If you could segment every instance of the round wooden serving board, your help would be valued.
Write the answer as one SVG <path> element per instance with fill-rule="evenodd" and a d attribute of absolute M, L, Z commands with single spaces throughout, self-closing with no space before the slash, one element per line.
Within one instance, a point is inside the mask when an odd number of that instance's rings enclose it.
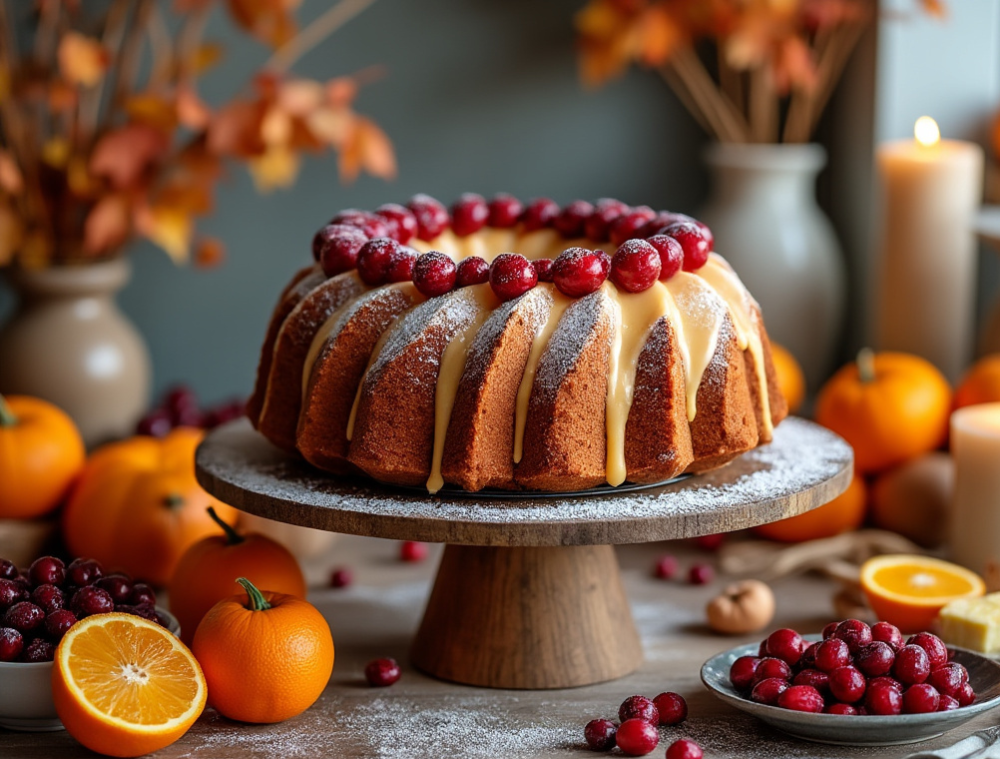
<path fill-rule="evenodd" d="M 379 537 L 448 543 L 411 653 L 415 666 L 444 680 L 487 687 L 536 689 L 574 687 L 617 678 L 634 671 L 642 661 L 642 648 L 624 592 L 613 545 L 688 537 L 737 530 L 799 514 L 828 502 L 846 489 L 852 478 L 853 450 L 832 432 L 795 417 L 778 426 L 773 443 L 748 453 L 715 472 L 648 489 L 626 492 L 491 497 L 480 494 L 424 495 L 367 481 L 335 478 L 272 446 L 243 419 L 212 431 L 197 450 L 196 465 L 198 480 L 210 494 L 240 509 L 263 517 L 326 530 Z"/>

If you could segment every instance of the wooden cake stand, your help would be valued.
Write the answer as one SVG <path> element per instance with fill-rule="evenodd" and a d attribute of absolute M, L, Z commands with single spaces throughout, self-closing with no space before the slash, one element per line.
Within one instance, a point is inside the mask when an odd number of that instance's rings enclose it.
<path fill-rule="evenodd" d="M 853 450 L 835 434 L 802 419 L 789 418 L 776 429 L 774 443 L 750 452 L 720 470 L 664 485 L 625 492 L 607 489 L 597 494 L 530 495 L 449 493 L 437 496 L 366 481 L 331 477 L 271 445 L 244 420 L 222 426 L 207 436 L 196 454 L 197 479 L 210 494 L 237 508 L 266 518 L 331 531 L 447 544 L 411 653 L 415 667 L 444 680 L 485 687 L 535 689 L 581 686 L 622 677 L 639 667 L 643 652 L 621 581 L 613 545 L 692 537 L 741 529 L 799 514 L 828 502 L 846 489 L 852 477 Z"/>

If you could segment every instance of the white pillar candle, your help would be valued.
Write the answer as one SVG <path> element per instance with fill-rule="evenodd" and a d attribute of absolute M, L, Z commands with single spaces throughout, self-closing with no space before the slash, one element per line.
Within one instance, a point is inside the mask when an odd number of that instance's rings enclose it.
<path fill-rule="evenodd" d="M 881 189 L 882 221 L 880 251 L 880 276 L 876 308 L 876 344 L 879 349 L 901 351 L 917 354 L 934 363 L 952 382 L 958 379 L 966 368 L 972 352 L 976 259 L 976 242 L 973 231 L 974 218 L 982 200 L 984 150 L 974 143 L 941 139 L 935 121 L 923 116 L 915 127 L 915 140 L 888 142 L 877 147 L 876 157 Z"/>
<path fill-rule="evenodd" d="M 980 574 L 995 576 L 1000 556 L 1000 402 L 962 408 L 953 413 L 951 419 L 951 449 L 956 469 L 950 528 L 950 551 L 955 561 Z"/>

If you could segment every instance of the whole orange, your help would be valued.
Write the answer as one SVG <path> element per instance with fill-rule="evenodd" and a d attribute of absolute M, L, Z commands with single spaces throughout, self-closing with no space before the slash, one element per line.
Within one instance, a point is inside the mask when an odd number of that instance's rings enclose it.
<path fill-rule="evenodd" d="M 10 395 L 5 399 L 0 395 L 0 518 L 27 519 L 41 516 L 53 510 L 66 494 L 85 462 L 85 447 L 76 426 L 67 414 L 52 404 L 34 397 Z"/>
<path fill-rule="evenodd" d="M 962 379 L 955 393 L 955 408 L 961 408 L 967 406 L 1000 401 L 1000 354 L 992 354 L 981 359 L 971 367 Z"/>
<path fill-rule="evenodd" d="M 865 517 L 867 497 L 867 489 L 863 478 L 855 474 L 846 491 L 828 503 L 805 513 L 753 528 L 755 534 L 766 539 L 784 542 L 799 542 L 833 536 L 859 528 Z"/>
<path fill-rule="evenodd" d="M 863 473 L 878 472 L 916 457 L 940 447 L 946 439 L 951 408 L 951 390 L 946 379 L 932 364 L 915 355 L 887 352 L 876 354 L 866 350 L 859 354 L 858 362 L 845 365 L 823 387 L 817 399 L 816 421 L 844 437 L 854 448 L 856 468 Z"/>
<path fill-rule="evenodd" d="M 792 354 L 785 348 L 772 342 L 771 347 L 772 359 L 777 377 L 778 384 L 787 402 L 790 413 L 795 413 L 800 409 L 805 398 L 806 386 L 804 374 L 800 366 Z"/>
<path fill-rule="evenodd" d="M 217 516 L 214 509 L 210 507 L 208 513 L 219 525 L 223 534 L 209 536 L 192 545 L 180 559 L 170 584 L 170 609 L 180 623 L 184 642 L 190 644 L 201 619 L 219 601 L 241 591 L 234 577 L 244 576 L 256 585 L 277 592 L 302 597 L 306 595 L 306 585 L 302 571 L 295 557 L 282 545 L 259 533 L 240 534 Z"/>
<path fill-rule="evenodd" d="M 334 645 L 328 624 L 316 608 L 304 600 L 293 596 L 259 590 L 244 577 L 236 579 L 247 592 L 219 601 L 204 617 L 195 634 L 192 649 L 203 669 L 208 686 L 210 704 L 227 718 L 250 723 L 275 723 L 294 717 L 307 709 L 319 698 L 331 677 L 334 661 Z"/>

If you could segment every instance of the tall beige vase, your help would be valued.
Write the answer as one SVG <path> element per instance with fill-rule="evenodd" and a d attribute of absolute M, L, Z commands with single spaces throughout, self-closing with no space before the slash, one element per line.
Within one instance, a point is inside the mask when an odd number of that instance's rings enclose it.
<path fill-rule="evenodd" d="M 118 308 L 114 299 L 130 278 L 130 263 L 123 258 L 85 265 L 52 267 L 38 270 L 8 269 L 6 278 L 20 300 L 13 317 L 0 330 L 0 393 L 33 395 L 48 400 L 65 410 L 75 420 L 88 447 L 131 434 L 137 421 L 148 405 L 151 371 L 150 356 L 139 333 Z"/>

